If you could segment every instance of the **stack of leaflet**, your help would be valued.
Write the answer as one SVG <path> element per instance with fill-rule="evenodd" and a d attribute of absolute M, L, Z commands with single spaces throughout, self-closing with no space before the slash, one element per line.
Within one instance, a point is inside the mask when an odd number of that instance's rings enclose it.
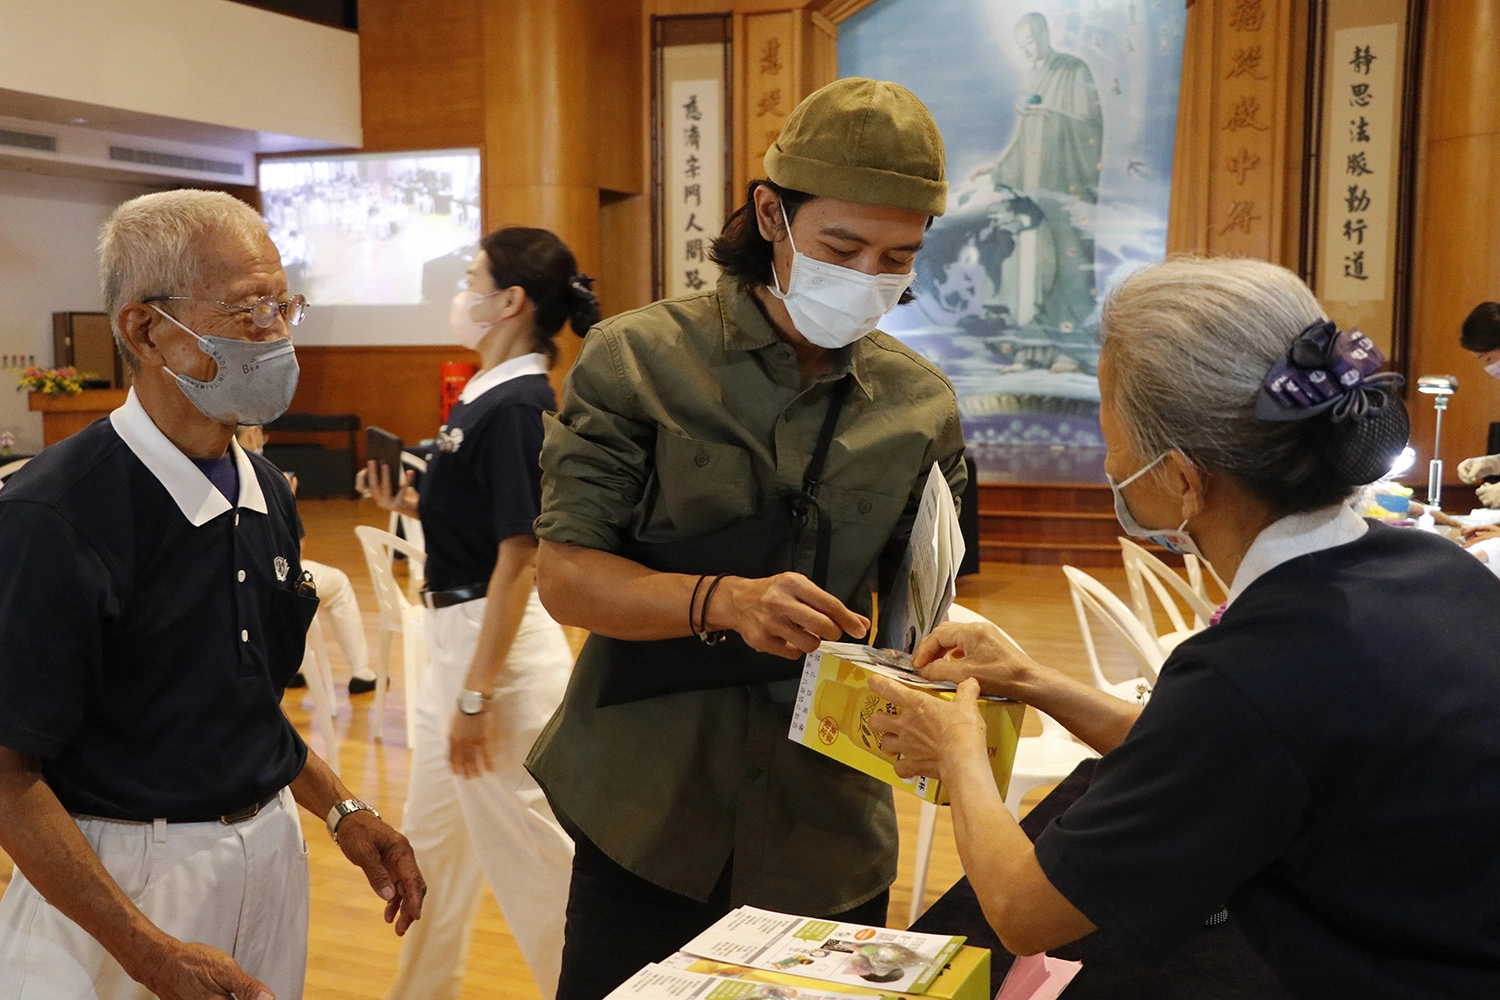
<path fill-rule="evenodd" d="M 966 551 L 951 491 L 938 465 L 934 463 L 927 478 L 905 556 L 889 594 L 882 595 L 877 632 L 873 644 L 877 647 L 912 652 L 920 641 L 944 618 L 955 595 L 958 570 Z"/>
<path fill-rule="evenodd" d="M 963 946 L 964 938 L 893 930 L 739 907 L 663 962 L 649 965 L 609 995 L 609 1000 L 766 1000 L 795 997 L 799 1000 L 867 1000 L 872 996 L 894 998 L 925 997 L 934 1000 L 985 1000 L 989 991 L 989 952 Z"/>

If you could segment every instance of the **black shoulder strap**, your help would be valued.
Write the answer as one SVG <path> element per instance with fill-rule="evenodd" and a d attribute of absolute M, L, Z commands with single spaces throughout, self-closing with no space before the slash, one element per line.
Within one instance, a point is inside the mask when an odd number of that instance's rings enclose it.
<path fill-rule="evenodd" d="M 816 546 L 813 581 L 819 587 L 826 587 L 831 545 L 831 529 L 817 496 L 823 469 L 841 411 L 850 391 L 853 380 L 852 375 L 847 375 L 831 390 L 828 408 L 815 448 L 805 472 L 801 497 L 796 512 L 805 516 L 811 508 L 816 517 Z"/>

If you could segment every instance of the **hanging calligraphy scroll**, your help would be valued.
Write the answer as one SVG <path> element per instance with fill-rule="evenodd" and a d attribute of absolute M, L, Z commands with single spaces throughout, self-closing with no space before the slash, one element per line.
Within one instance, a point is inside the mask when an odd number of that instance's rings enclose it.
<path fill-rule="evenodd" d="M 728 188 L 731 173 L 729 155 L 731 77 L 730 19 L 727 15 L 652 17 L 653 57 L 653 293 L 658 297 L 676 297 L 714 286 L 719 270 L 708 258 L 709 243 L 721 232 L 731 200 Z"/>
<path fill-rule="evenodd" d="M 1316 225 L 1310 225 L 1306 274 L 1331 317 L 1342 326 L 1356 326 L 1366 333 L 1399 365 L 1404 365 L 1409 306 L 1409 261 L 1415 175 L 1417 54 L 1420 50 L 1421 4 L 1407 0 L 1326 0 L 1316 12 L 1314 54 L 1320 61 L 1319 122 L 1313 136 L 1318 168 L 1309 183 L 1317 208 Z"/>

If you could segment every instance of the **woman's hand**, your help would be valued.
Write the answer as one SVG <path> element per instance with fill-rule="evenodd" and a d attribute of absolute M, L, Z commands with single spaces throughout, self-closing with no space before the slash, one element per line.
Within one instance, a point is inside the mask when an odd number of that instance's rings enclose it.
<path fill-rule="evenodd" d="M 1500 538 L 1500 524 L 1492 524 L 1469 527 L 1463 530 L 1463 545 L 1467 548 L 1489 539 Z"/>
<path fill-rule="evenodd" d="M 881 736 L 881 751 L 898 756 L 893 767 L 902 779 L 923 775 L 948 780 L 943 772 L 968 755 L 985 758 L 987 731 L 977 706 L 980 685 L 973 679 L 964 679 L 951 701 L 917 690 L 885 677 L 874 675 L 868 680 L 871 691 L 897 707 L 897 714 L 874 712 L 868 721 L 869 728 Z"/>
<path fill-rule="evenodd" d="M 493 770 L 499 736 L 497 718 L 494 712 L 487 710 L 471 716 L 455 709 L 449 740 L 449 759 L 452 770 L 459 777 L 468 779 L 477 778 Z"/>
<path fill-rule="evenodd" d="M 800 573 L 786 572 L 771 577 L 755 579 L 725 576 L 703 609 L 703 616 L 710 631 L 731 630 L 738 632 L 751 648 L 793 660 L 817 649 L 821 640 L 839 640 L 846 633 L 861 639 L 867 634 L 870 623 L 868 619 L 846 608 L 839 600 L 817 586 Z"/>
<path fill-rule="evenodd" d="M 400 488 L 393 488 L 390 466 L 382 464 L 377 467 L 375 460 L 369 460 L 365 472 L 365 485 L 369 495 L 383 509 L 413 517 L 418 517 L 419 492 L 411 485 L 414 474 L 411 470 L 405 470 Z"/>
<path fill-rule="evenodd" d="M 949 623 L 939 624 L 918 646 L 913 655 L 913 666 L 929 679 L 956 681 L 972 678 L 977 681 L 981 692 L 987 695 L 1023 700 L 1023 691 L 1041 668 L 1021 651 L 990 623 Z"/>

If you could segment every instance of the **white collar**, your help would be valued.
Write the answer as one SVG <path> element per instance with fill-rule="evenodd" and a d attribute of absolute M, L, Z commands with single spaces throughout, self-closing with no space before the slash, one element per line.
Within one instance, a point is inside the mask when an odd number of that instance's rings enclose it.
<path fill-rule="evenodd" d="M 1283 563 L 1299 556 L 1342 545 L 1362 537 L 1368 530 L 1369 524 L 1346 504 L 1285 516 L 1274 522 L 1259 533 L 1243 557 L 1231 585 L 1226 603 L 1230 604 L 1263 574 Z"/>
<path fill-rule="evenodd" d="M 109 420 L 119 437 L 166 489 L 183 514 L 195 528 L 232 509 L 228 501 L 201 470 L 163 434 L 140 403 L 132 386 L 124 405 L 111 412 Z M 265 498 L 251 461 L 236 440 L 231 439 L 230 450 L 235 460 L 239 479 L 238 505 L 264 514 L 268 512 Z"/>
<path fill-rule="evenodd" d="M 471 378 L 459 396 L 459 402 L 469 403 L 490 389 L 516 377 L 537 374 L 547 375 L 548 365 L 546 356 L 540 353 L 532 353 L 505 361 Z"/>

